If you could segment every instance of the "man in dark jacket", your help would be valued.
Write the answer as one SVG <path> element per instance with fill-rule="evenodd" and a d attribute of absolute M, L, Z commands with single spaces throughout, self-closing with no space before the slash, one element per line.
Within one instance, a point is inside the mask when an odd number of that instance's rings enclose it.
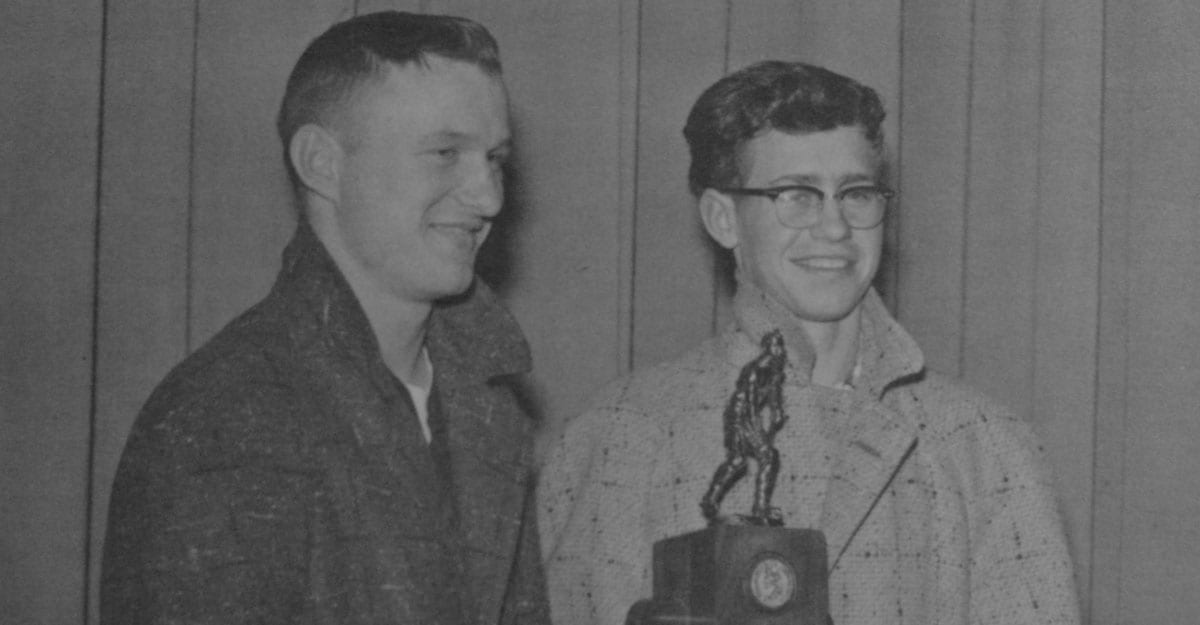
<path fill-rule="evenodd" d="M 502 204 L 502 167 L 510 148 L 507 103 L 495 41 L 483 27 L 466 19 L 389 12 L 362 16 L 336 25 L 309 45 L 290 76 L 277 123 L 300 210 L 298 226 L 272 293 L 178 366 L 153 393 L 133 428 L 114 482 L 101 584 L 103 623 L 547 623 L 537 533 L 530 507 L 531 424 L 504 380 L 529 368 L 528 348 L 513 319 L 474 275 L 474 258 Z"/>

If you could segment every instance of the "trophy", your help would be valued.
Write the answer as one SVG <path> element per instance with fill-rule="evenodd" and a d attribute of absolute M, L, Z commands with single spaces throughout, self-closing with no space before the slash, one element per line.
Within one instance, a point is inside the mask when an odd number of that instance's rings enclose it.
<path fill-rule="evenodd" d="M 773 445 L 774 437 L 786 422 L 782 393 L 787 358 L 781 331 L 775 330 L 762 337 L 762 353 L 743 367 L 723 413 L 726 457 L 718 467 L 699 505 L 709 524 L 708 528 L 658 541 L 653 546 L 653 598 L 636 602 L 627 615 L 626 625 L 765 625 L 786 623 L 792 625 L 829 625 L 826 542 L 820 530 L 784 528 L 781 512 L 770 504 L 779 468 L 779 454 Z M 731 487 L 747 473 L 751 463 L 755 466 L 754 498 L 750 514 L 720 515 L 720 502 Z"/>

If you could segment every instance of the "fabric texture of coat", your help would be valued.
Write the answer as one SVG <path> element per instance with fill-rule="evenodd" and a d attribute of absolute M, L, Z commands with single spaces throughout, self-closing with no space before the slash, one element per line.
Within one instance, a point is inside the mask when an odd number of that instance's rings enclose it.
<path fill-rule="evenodd" d="M 1060 518 L 1038 444 L 1030 428 L 1016 416 L 945 377 L 926 370 L 917 345 L 886 312 L 874 291 L 864 299 L 857 371 L 849 388 L 831 388 L 809 384 L 813 354 L 792 316 L 752 286 L 742 284 L 734 301 L 735 326 L 673 361 L 638 372 L 612 385 L 551 444 L 539 487 L 540 524 L 553 621 L 575 625 L 620 625 L 634 601 L 650 597 L 653 542 L 707 526 L 698 503 L 724 456 L 722 414 L 741 367 L 759 353 L 761 336 L 775 327 L 783 330 L 789 358 L 783 396 L 789 420 L 774 440 L 782 459 L 773 501 L 789 527 L 821 529 L 829 545 L 830 607 L 834 623 L 860 625 L 951 625 L 1076 624 L 1079 615 L 1072 572 Z M 754 472 L 743 477 L 724 499 L 721 513 L 750 513 Z"/>
<path fill-rule="evenodd" d="M 284 254 L 284 266 L 271 293 L 173 370 L 152 395 L 136 421 L 119 466 L 112 494 L 101 581 L 101 615 L 103 624 L 180 623 L 435 623 L 548 623 L 532 501 L 532 423 L 506 381 L 529 368 L 528 348 L 513 319 L 479 281 L 468 294 L 433 310 L 426 341 L 434 371 L 431 410 L 442 417 L 433 445 L 426 444 L 407 392 L 385 366 L 368 321 L 349 286 L 307 224 L 302 222 Z"/>

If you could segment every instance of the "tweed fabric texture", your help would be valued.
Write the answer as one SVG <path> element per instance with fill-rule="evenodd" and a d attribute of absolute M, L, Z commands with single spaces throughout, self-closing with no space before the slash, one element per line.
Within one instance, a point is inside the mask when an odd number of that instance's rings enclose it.
<path fill-rule="evenodd" d="M 735 326 L 671 362 L 637 372 L 611 386 L 552 443 L 539 486 L 540 522 L 553 619 L 558 623 L 610 625 L 622 624 L 633 601 L 651 596 L 651 551 L 654 541 L 706 527 L 698 503 L 723 455 L 722 413 L 741 367 L 758 353 L 760 337 L 775 326 L 783 330 L 789 354 L 784 405 L 789 420 L 775 440 L 782 461 L 773 503 L 782 510 L 786 526 L 821 528 L 830 548 L 830 609 L 835 623 L 861 625 L 948 625 L 1075 624 L 1079 618 L 1071 567 L 1057 507 L 1043 463 L 1042 450 L 1029 427 L 1010 412 L 945 377 L 925 370 L 918 346 L 887 313 L 874 291 L 864 301 L 857 372 L 852 388 L 830 388 L 809 384 L 813 355 L 793 317 L 751 285 L 741 284 L 734 304 Z M 748 474 L 726 495 L 721 512 L 750 512 L 754 474 Z"/>
<path fill-rule="evenodd" d="M 426 341 L 435 372 L 430 406 L 442 416 L 446 450 L 441 465 L 424 439 L 407 392 L 385 366 L 367 319 L 349 287 L 307 224 L 302 221 L 284 255 L 284 266 L 271 293 L 173 370 L 153 393 L 133 427 L 114 482 L 101 578 L 101 622 L 114 624 L 169 623 L 437 623 L 548 623 L 532 502 L 532 422 L 520 409 L 506 379 L 529 368 L 528 348 L 514 321 L 482 283 L 458 300 L 434 308 Z"/>

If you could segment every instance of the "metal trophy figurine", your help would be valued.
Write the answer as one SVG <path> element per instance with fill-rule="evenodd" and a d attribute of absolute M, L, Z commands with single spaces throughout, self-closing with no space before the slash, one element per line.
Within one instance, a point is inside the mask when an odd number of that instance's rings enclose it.
<path fill-rule="evenodd" d="M 716 471 L 700 505 L 711 525 L 723 521 L 718 516 L 720 503 L 728 489 L 746 474 L 750 458 L 756 463 L 754 501 L 750 516 L 738 515 L 739 519 L 754 525 L 782 526 L 783 521 L 779 510 L 769 505 L 779 470 L 779 454 L 773 445 L 774 437 L 788 420 L 783 408 L 783 385 L 787 360 L 782 333 L 776 329 L 763 337 L 761 354 L 742 368 L 724 413 L 725 444 L 727 456 Z"/>
<path fill-rule="evenodd" d="M 699 505 L 710 527 L 655 542 L 653 550 L 653 598 L 636 602 L 629 610 L 626 625 L 774 625 L 828 625 L 827 553 L 824 536 L 819 530 L 784 528 L 781 512 L 770 505 L 781 460 L 772 442 L 788 419 L 784 411 L 783 388 L 787 358 L 782 333 L 776 329 L 762 337 L 760 354 L 742 368 L 723 414 L 726 457 L 718 467 Z M 720 502 L 733 485 L 746 474 L 752 461 L 756 468 L 753 505 L 749 515 L 719 515 Z"/>

